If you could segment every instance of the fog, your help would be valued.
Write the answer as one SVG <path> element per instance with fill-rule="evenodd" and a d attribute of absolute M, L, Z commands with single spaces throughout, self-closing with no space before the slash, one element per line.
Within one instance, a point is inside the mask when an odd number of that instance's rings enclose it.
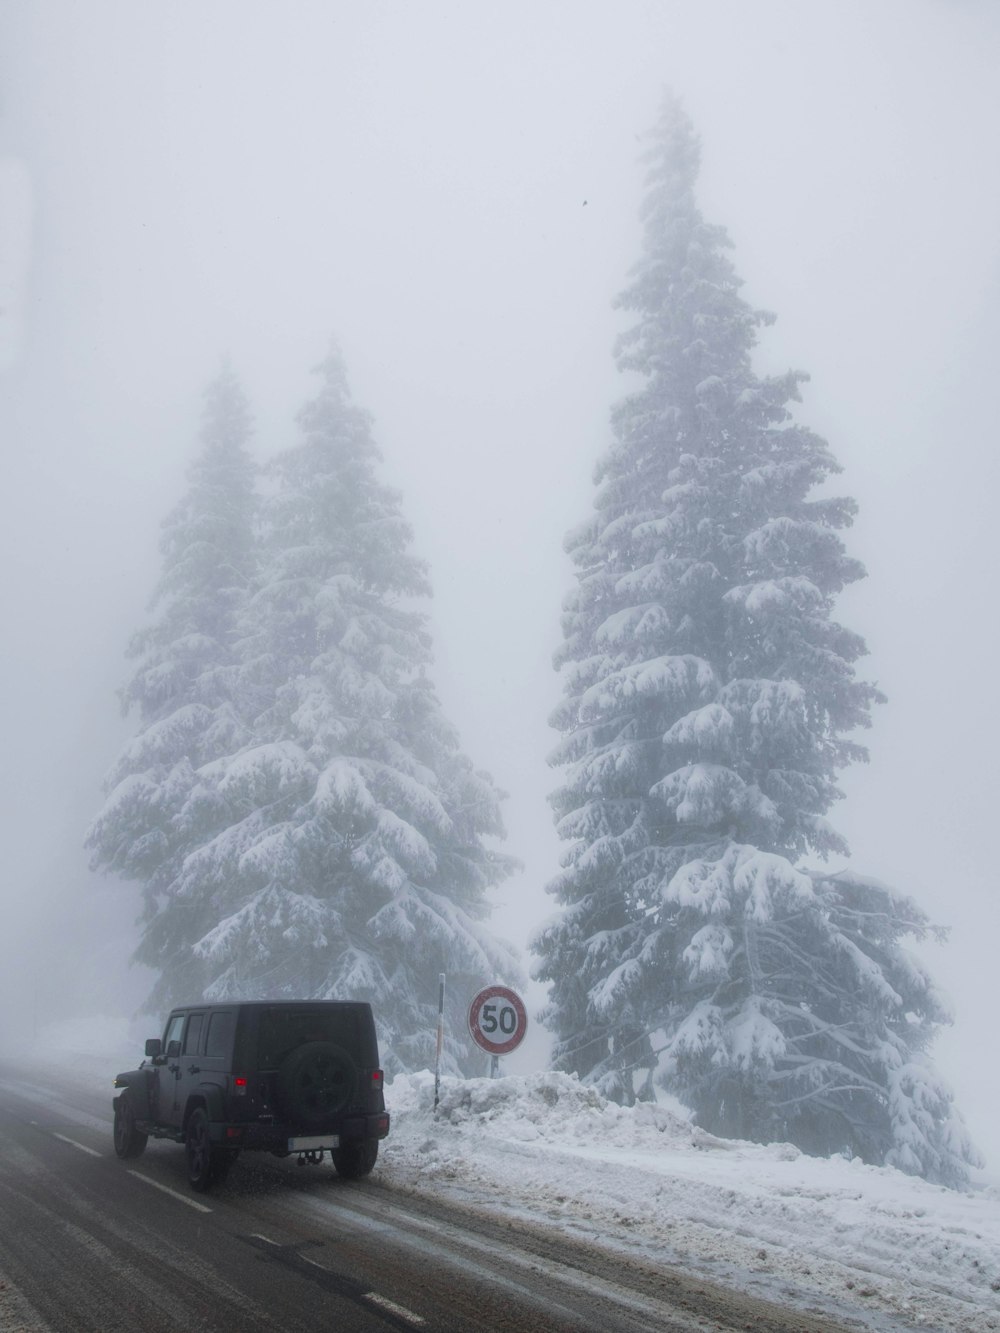
<path fill-rule="evenodd" d="M 255 448 L 263 459 L 295 438 L 294 417 L 332 335 L 342 344 L 355 399 L 374 413 L 386 481 L 397 487 L 432 576 L 437 688 L 467 752 L 507 790 L 508 848 L 525 866 L 497 895 L 497 930 L 521 944 L 554 907 L 544 891 L 559 854 L 547 803 L 560 603 L 572 580 L 561 537 L 590 510 L 592 467 L 609 438 L 608 409 L 624 389 L 610 353 L 619 322 L 610 305 L 639 251 L 640 144 L 667 85 L 681 96 L 703 140 L 702 211 L 729 229 L 748 299 L 779 315 L 762 339 L 757 369 L 810 371 L 799 419 L 827 438 L 862 509 L 847 544 L 871 575 L 842 598 L 838 617 L 868 638 L 864 669 L 889 695 L 868 738 L 872 764 L 843 776 L 846 799 L 831 816 L 852 842 L 853 864 L 909 893 L 952 932 L 949 945 L 923 951 L 957 1016 L 936 1052 L 978 1143 L 1000 1163 L 995 1050 L 1000 916 L 992 862 L 998 746 L 994 503 L 998 491 L 995 391 L 1000 322 L 999 9 L 985 0 L 785 3 L 446 3 L 350 5 L 339 0 L 159 5 L 0 0 L 0 425 L 3 453 L 3 911 L 0 926 L 0 1031 L 39 1029 L 64 1014 L 133 1013 L 149 981 L 128 968 L 140 892 L 89 873 L 82 835 L 101 802 L 101 778 L 130 730 L 114 695 L 128 674 L 123 647 L 141 622 L 157 575 L 159 522 L 179 497 L 196 444 L 202 390 L 228 356 L 256 410 Z M 521 1060 L 545 1060 L 538 1033 Z"/>

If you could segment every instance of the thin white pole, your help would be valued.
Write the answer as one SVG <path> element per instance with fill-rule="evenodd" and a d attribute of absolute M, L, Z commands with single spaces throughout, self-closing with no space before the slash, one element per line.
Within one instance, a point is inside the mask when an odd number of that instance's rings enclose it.
<path fill-rule="evenodd" d="M 440 1064 L 443 1045 L 444 1021 L 445 973 L 439 973 L 439 998 L 435 1069 L 435 1087 L 434 1106 L 436 1111 L 439 1101 L 440 1077 Z"/>

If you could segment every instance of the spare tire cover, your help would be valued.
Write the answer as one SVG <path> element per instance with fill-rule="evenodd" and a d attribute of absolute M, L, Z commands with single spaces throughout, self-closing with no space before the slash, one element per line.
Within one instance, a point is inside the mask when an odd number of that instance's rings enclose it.
<path fill-rule="evenodd" d="M 347 1052 L 333 1043 L 317 1041 L 304 1044 L 290 1052 L 278 1070 L 277 1090 L 282 1112 L 286 1118 L 306 1125 L 318 1126 L 326 1122 L 350 1105 L 355 1092 L 357 1072 L 353 1061 Z"/>

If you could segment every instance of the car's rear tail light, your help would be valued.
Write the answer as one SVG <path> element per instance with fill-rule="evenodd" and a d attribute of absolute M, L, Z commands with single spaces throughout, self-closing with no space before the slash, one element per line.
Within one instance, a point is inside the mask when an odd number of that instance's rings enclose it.
<path fill-rule="evenodd" d="M 376 1118 L 376 1132 L 379 1137 L 384 1137 L 388 1134 L 389 1126 L 389 1118 L 387 1114 Z"/>
<path fill-rule="evenodd" d="M 379 1069 L 371 1071 L 371 1091 L 382 1091 L 384 1084 L 383 1071 Z"/>
<path fill-rule="evenodd" d="M 244 1127 L 234 1126 L 228 1126 L 226 1130 L 226 1136 L 230 1139 L 235 1139 L 243 1137 L 244 1131 Z"/>
<path fill-rule="evenodd" d="M 248 1081 L 246 1077 L 240 1076 L 233 1076 L 233 1088 L 235 1096 L 247 1096 L 247 1091 Z"/>

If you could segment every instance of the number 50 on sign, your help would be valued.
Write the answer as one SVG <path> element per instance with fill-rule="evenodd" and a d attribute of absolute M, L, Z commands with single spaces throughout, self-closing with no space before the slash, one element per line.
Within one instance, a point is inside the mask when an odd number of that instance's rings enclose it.
<path fill-rule="evenodd" d="M 519 1045 L 525 1036 L 527 1025 L 527 1017 L 524 1003 L 515 992 L 504 986 L 494 985 L 481 990 L 471 1002 L 469 1014 L 469 1028 L 474 1041 L 487 1052 L 497 1056 L 509 1053 Z"/>

